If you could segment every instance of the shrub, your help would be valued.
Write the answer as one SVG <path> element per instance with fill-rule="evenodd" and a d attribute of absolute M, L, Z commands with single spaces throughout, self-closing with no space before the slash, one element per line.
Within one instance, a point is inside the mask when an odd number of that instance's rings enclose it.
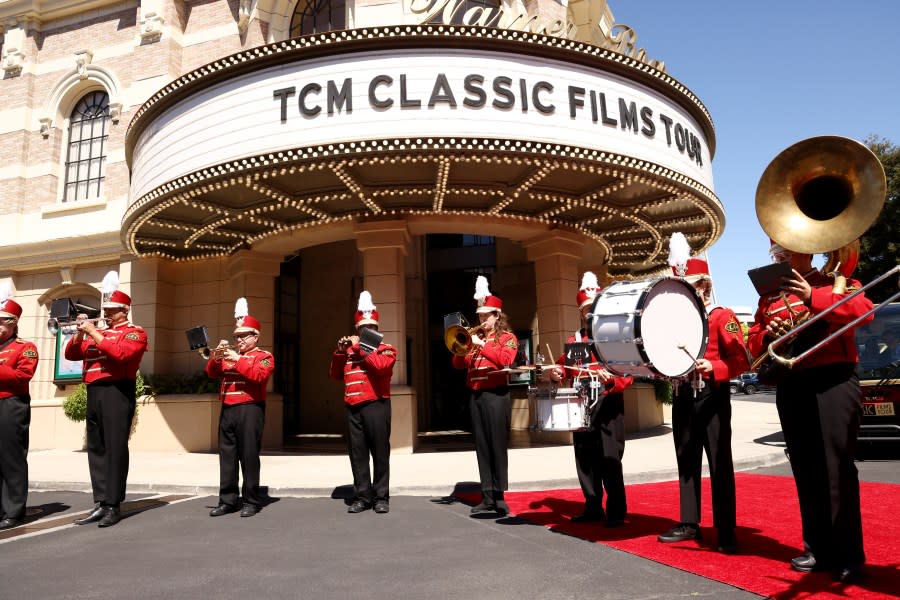
<path fill-rule="evenodd" d="M 87 402 L 87 392 L 85 383 L 80 383 L 72 393 L 67 396 L 63 403 L 63 410 L 66 417 L 75 422 L 80 422 L 86 420 Z"/>
<path fill-rule="evenodd" d="M 214 393 L 218 391 L 219 387 L 217 380 L 211 379 L 203 372 L 199 372 L 193 375 L 148 375 L 146 379 L 146 384 L 152 391 L 152 395 L 175 394 L 191 394 Z"/>
<path fill-rule="evenodd" d="M 66 398 L 63 402 L 63 410 L 66 417 L 75 422 L 81 422 L 86 419 L 87 405 L 87 389 L 85 384 L 81 382 Z M 146 385 L 142 374 L 138 370 L 136 378 L 136 397 L 153 393 L 152 389 Z M 137 418 L 135 414 L 132 430 L 136 424 Z"/>
<path fill-rule="evenodd" d="M 664 379 L 654 379 L 653 383 L 657 400 L 663 404 L 668 405 L 672 405 L 673 401 L 673 385 L 671 381 Z"/>

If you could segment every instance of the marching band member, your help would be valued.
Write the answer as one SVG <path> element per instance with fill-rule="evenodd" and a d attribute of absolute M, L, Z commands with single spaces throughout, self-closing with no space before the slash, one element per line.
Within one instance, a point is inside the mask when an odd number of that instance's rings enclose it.
<path fill-rule="evenodd" d="M 852 328 L 795 365 L 777 384 L 776 403 L 795 480 L 801 513 L 804 554 L 791 560 L 792 569 L 803 572 L 831 570 L 836 580 L 848 583 L 861 577 L 864 558 L 858 475 L 854 460 L 861 416 L 861 393 L 855 369 L 858 357 Z M 749 346 L 754 356 L 762 354 L 772 341 L 788 331 L 791 319 L 801 312 L 820 313 L 860 286 L 858 280 L 848 279 L 845 293 L 833 289 L 834 280 L 813 268 L 811 255 L 791 252 L 772 242 L 770 253 L 776 262 L 790 262 L 793 275 L 783 278 L 781 288 L 786 295 L 761 296 L 754 324 L 749 333 Z M 812 333 L 811 342 L 819 341 L 872 308 L 871 301 L 861 294 L 842 305 L 800 334 Z M 815 330 L 823 320 L 826 327 Z"/>
<path fill-rule="evenodd" d="M 8 529 L 22 524 L 25 517 L 28 486 L 28 469 L 27 456 L 29 444 L 30 406 L 29 383 L 33 376 L 38 362 L 38 354 L 34 343 L 18 338 L 18 322 L 23 308 L 11 298 L 11 288 L 7 281 L 0 293 L 0 530 Z"/>
<path fill-rule="evenodd" d="M 83 380 L 87 388 L 87 410 L 86 421 L 88 456 L 95 508 L 87 517 L 74 522 L 81 525 L 97 522 L 99 527 L 111 527 L 120 521 L 120 505 L 125 497 L 129 460 L 128 442 L 136 405 L 136 374 L 148 345 L 147 335 L 144 329 L 131 323 L 128 318 L 132 298 L 118 289 L 119 281 L 118 272 L 110 271 L 104 278 L 102 300 L 103 317 L 96 325 L 83 314 L 77 316 L 77 331 L 67 344 L 64 353 L 67 360 L 83 360 Z"/>
<path fill-rule="evenodd" d="M 227 340 L 221 340 L 207 362 L 205 372 L 211 378 L 221 378 L 220 399 L 222 406 L 219 422 L 219 443 L 220 489 L 218 505 L 209 512 L 210 517 L 217 517 L 240 510 L 240 517 L 252 517 L 260 511 L 264 501 L 260 491 L 260 454 L 265 418 L 266 385 L 275 368 L 273 354 L 257 347 L 260 333 L 260 322 L 249 314 L 246 298 L 238 298 L 235 307 L 236 325 L 232 335 L 236 346 L 231 346 Z M 238 497 L 239 465 L 243 476 L 243 483 Z"/>
<path fill-rule="evenodd" d="M 348 513 L 359 513 L 374 507 L 374 512 L 381 514 L 389 513 L 389 468 L 391 419 L 390 384 L 396 359 L 396 350 L 390 345 L 377 340 L 377 346 L 368 344 L 366 330 L 377 332 L 379 315 L 368 291 L 360 293 L 355 319 L 357 334 L 340 338 L 331 360 L 329 372 L 332 379 L 344 381 L 344 400 L 347 412 L 348 450 L 354 483 L 354 499 L 348 508 Z M 371 454 L 374 477 L 370 474 L 369 460 Z"/>
<path fill-rule="evenodd" d="M 737 551 L 735 483 L 731 444 L 731 426 L 730 379 L 749 369 L 749 360 L 741 327 L 733 311 L 724 307 L 711 305 L 712 284 L 707 263 L 701 259 L 689 258 L 691 248 L 682 233 L 674 233 L 670 241 L 670 263 L 675 274 L 690 282 L 703 300 L 708 312 L 709 338 L 704 357 L 696 360 L 695 372 L 702 377 L 702 388 L 698 389 L 686 383 L 677 386 L 672 409 L 672 422 L 680 485 L 680 521 L 677 526 L 658 536 L 660 542 L 668 543 L 691 539 L 700 540 L 700 493 L 702 453 L 706 450 L 712 488 L 713 524 L 718 530 L 717 551 L 731 555 Z"/>
<path fill-rule="evenodd" d="M 508 487 L 508 444 L 511 419 L 511 402 L 509 393 L 507 373 L 496 372 L 514 363 L 518 348 L 518 340 L 509 328 L 507 316 L 502 311 L 503 301 L 497 296 L 490 294 L 487 278 L 478 275 L 474 297 L 478 304 L 477 313 L 485 336 L 471 335 L 472 349 L 464 356 L 453 355 L 452 362 L 454 368 L 467 369 L 467 385 L 472 391 L 470 398 L 470 408 L 483 500 L 471 509 L 472 514 L 493 511 L 503 516 L 509 513 L 509 508 L 504 499 L 504 492 Z"/>
<path fill-rule="evenodd" d="M 622 464 L 625 445 L 624 404 L 623 390 L 634 381 L 632 377 L 617 377 L 610 373 L 598 362 L 590 362 L 584 367 L 604 383 L 605 389 L 598 403 L 591 411 L 590 417 L 591 429 L 572 432 L 577 475 L 585 498 L 585 506 L 582 513 L 572 518 L 572 522 L 606 521 L 607 528 L 623 525 L 627 510 Z M 566 344 L 592 341 L 587 319 L 599 288 L 596 275 L 589 271 L 584 273 L 576 299 L 581 314 L 581 329 L 567 339 Z M 550 371 L 551 380 L 557 382 L 568 378 L 585 380 L 586 374 L 569 369 L 567 373 L 563 366 L 574 366 L 564 353 L 557 361 L 558 366 Z M 603 508 L 603 497 L 604 487 L 607 495 L 606 513 Z"/>

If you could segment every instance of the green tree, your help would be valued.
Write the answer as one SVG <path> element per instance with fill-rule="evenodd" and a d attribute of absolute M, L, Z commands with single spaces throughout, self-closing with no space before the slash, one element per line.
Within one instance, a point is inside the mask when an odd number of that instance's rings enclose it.
<path fill-rule="evenodd" d="M 888 140 L 871 135 L 864 142 L 881 161 L 884 167 L 887 181 L 887 191 L 884 207 L 877 220 L 861 238 L 860 261 L 854 276 L 864 284 L 871 281 L 900 263 L 900 196 L 900 148 Z M 882 302 L 897 290 L 897 278 L 892 278 L 865 293 L 874 303 Z"/>

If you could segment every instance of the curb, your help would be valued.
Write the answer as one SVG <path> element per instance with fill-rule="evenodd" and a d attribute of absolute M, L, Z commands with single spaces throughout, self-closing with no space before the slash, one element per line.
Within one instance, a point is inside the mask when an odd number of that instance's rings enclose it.
<path fill-rule="evenodd" d="M 219 490 L 218 485 L 182 485 L 158 483 L 128 483 L 127 492 L 133 494 L 186 494 L 198 496 L 218 496 Z M 452 495 L 458 484 L 453 483 L 425 485 L 391 485 L 391 496 L 431 496 L 444 497 Z M 307 498 L 322 497 L 333 498 L 341 485 L 327 487 L 269 487 L 269 494 L 274 497 L 290 497 Z M 569 489 L 581 487 L 576 477 L 569 478 L 511 482 L 510 491 Z M 734 461 L 735 471 L 745 471 L 787 463 L 787 458 L 782 451 Z M 634 473 L 625 473 L 625 484 L 648 483 L 679 479 L 676 468 Z M 28 484 L 31 491 L 64 491 L 91 492 L 90 482 L 69 482 L 33 481 Z M 704 463 L 702 474 L 708 477 L 708 468 Z"/>

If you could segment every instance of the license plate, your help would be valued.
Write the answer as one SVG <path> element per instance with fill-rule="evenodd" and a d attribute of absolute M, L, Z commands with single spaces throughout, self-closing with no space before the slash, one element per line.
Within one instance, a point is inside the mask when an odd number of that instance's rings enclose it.
<path fill-rule="evenodd" d="M 864 415 L 869 416 L 895 416 L 895 409 L 893 403 L 888 402 L 888 403 L 863 403 Z"/>

